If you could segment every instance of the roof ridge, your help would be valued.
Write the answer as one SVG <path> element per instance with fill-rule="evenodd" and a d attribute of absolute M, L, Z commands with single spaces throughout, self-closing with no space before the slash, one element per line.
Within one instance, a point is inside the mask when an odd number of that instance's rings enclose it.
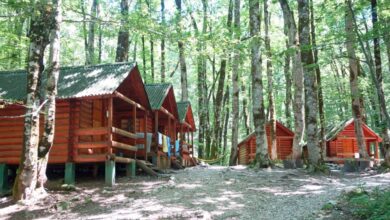
<path fill-rule="evenodd" d="M 86 65 L 68 66 L 60 66 L 60 70 L 71 69 L 80 68 L 84 67 L 85 68 L 90 68 L 106 66 L 111 66 L 126 65 L 135 64 L 135 62 L 117 62 L 115 63 L 105 63 L 90 65 Z M 26 73 L 26 69 L 11 69 L 9 70 L 0 70 L 0 74 L 10 74 L 8 75 L 17 74 L 24 74 Z"/>
<path fill-rule="evenodd" d="M 174 84 L 165 82 L 163 83 L 148 83 L 144 85 L 147 86 L 160 86 L 164 85 L 173 86 L 173 85 Z"/>

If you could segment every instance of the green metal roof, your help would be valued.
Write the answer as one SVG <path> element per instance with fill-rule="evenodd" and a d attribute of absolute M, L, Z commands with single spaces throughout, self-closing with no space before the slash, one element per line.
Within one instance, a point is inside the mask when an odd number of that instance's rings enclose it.
<path fill-rule="evenodd" d="M 178 113 L 179 115 L 179 120 L 180 122 L 184 122 L 185 120 L 186 115 L 189 105 L 190 107 L 190 102 L 188 101 L 180 101 L 182 102 L 177 102 Z"/>
<path fill-rule="evenodd" d="M 60 68 L 60 72 L 58 84 L 58 94 L 57 98 L 63 99 L 112 94 L 129 74 L 131 70 L 135 67 L 135 63 L 116 63 L 114 64 L 105 64 L 90 66 L 64 67 Z M 0 99 L 11 100 L 24 100 L 26 97 L 27 74 L 25 70 L 17 70 L 13 71 L 0 71 Z"/>
<path fill-rule="evenodd" d="M 152 110 L 156 110 L 160 109 L 165 99 L 168 94 L 169 90 L 172 86 L 171 84 L 167 83 L 160 83 L 158 84 L 146 84 L 145 87 L 149 100 Z"/>

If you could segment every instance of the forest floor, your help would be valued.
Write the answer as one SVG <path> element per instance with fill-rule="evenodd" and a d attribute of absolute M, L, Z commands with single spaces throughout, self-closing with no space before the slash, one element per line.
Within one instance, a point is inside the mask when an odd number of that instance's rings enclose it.
<path fill-rule="evenodd" d="M 75 189 L 67 191 L 60 187 L 60 183 L 52 182 L 48 188 L 49 195 L 44 200 L 29 208 L 11 202 L 10 198 L 0 198 L 0 219 L 313 219 L 318 218 L 318 211 L 326 204 L 336 200 L 341 193 L 359 187 L 364 187 L 368 189 L 378 188 L 385 188 L 390 186 L 390 173 L 385 174 L 365 173 L 322 175 L 309 174 L 306 170 L 287 170 L 279 168 L 257 171 L 241 166 L 233 167 L 211 166 L 199 166 L 173 172 L 170 177 L 162 178 L 152 178 L 145 176 L 138 176 L 134 179 L 118 178 L 117 183 L 113 188 L 105 187 L 102 180 L 80 181 Z"/>

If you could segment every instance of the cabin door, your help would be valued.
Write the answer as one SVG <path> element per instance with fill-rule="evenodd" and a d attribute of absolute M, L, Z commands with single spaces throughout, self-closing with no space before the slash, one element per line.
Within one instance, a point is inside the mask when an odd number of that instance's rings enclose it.
<path fill-rule="evenodd" d="M 343 148 L 344 157 L 353 157 L 354 151 L 354 144 L 352 139 L 347 139 L 343 141 L 344 143 L 343 142 L 344 147 Z"/>

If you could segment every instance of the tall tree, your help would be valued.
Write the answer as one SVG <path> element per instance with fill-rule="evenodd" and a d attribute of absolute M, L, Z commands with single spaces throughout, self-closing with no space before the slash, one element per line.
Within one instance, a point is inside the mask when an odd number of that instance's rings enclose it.
<path fill-rule="evenodd" d="M 348 57 L 349 64 L 350 80 L 350 86 L 352 101 L 352 109 L 355 125 L 355 132 L 357 139 L 359 151 L 363 158 L 368 158 L 368 156 L 364 139 L 364 134 L 362 128 L 363 121 L 362 118 L 362 113 L 360 99 L 360 95 L 358 78 L 359 72 L 359 66 L 356 55 L 355 50 L 355 45 L 356 39 L 353 21 L 353 15 L 350 0 L 346 0 L 346 10 L 345 23 L 346 41 L 346 45 Z"/>
<path fill-rule="evenodd" d="M 377 0 L 371 0 L 371 10 L 372 20 L 374 32 L 374 48 L 375 68 L 375 72 L 374 83 L 376 88 L 380 106 L 379 105 L 380 111 L 380 117 L 383 122 L 381 126 L 383 141 L 383 146 L 386 152 L 385 159 L 387 166 L 390 166 L 390 118 L 387 109 L 383 87 L 383 83 L 382 64 L 380 47 L 379 32 L 378 16 L 377 7 Z"/>
<path fill-rule="evenodd" d="M 259 1 L 255 0 L 249 0 L 250 35 L 252 39 L 251 46 L 251 64 L 252 86 L 253 119 L 255 128 L 256 144 L 256 155 L 255 159 L 257 166 L 262 167 L 267 167 L 271 164 L 270 159 L 268 152 L 268 149 L 266 133 L 265 124 L 266 126 L 266 120 L 264 108 L 263 88 L 262 77 L 261 63 L 259 62 L 261 58 L 260 51 L 260 16 Z"/>
<path fill-rule="evenodd" d="M 181 100 L 184 101 L 188 100 L 188 93 L 187 72 L 187 67 L 185 57 L 185 49 L 183 40 L 181 39 L 182 19 L 182 0 L 175 0 L 177 11 L 177 20 L 178 24 L 177 29 L 179 36 L 178 46 L 179 50 L 179 58 L 181 77 Z"/>
<path fill-rule="evenodd" d="M 315 67 L 317 84 L 318 88 L 318 107 L 320 123 L 320 133 L 319 131 L 320 136 L 321 156 L 324 157 L 326 153 L 325 127 L 325 118 L 324 105 L 323 98 L 322 85 L 321 74 L 318 57 L 318 50 L 316 42 L 316 31 L 315 27 L 314 10 L 313 0 L 310 0 L 309 5 L 310 3 L 310 15 L 311 41 L 313 49 L 314 61 L 316 65 Z"/>
<path fill-rule="evenodd" d="M 86 59 L 86 63 L 87 65 L 94 64 L 96 63 L 95 50 L 95 34 L 96 22 L 98 18 L 98 10 L 99 0 L 92 0 L 91 13 L 90 17 L 91 16 L 89 24 L 88 36 L 87 53 L 88 55 Z"/>
<path fill-rule="evenodd" d="M 214 119 L 213 126 L 214 124 L 213 140 L 212 147 L 215 148 L 219 146 L 220 146 L 221 142 L 221 134 L 223 126 L 221 126 L 223 123 L 224 118 L 222 113 L 221 115 L 221 113 L 223 109 L 224 104 L 223 106 L 222 104 L 224 97 L 224 90 L 226 77 L 227 67 L 227 59 L 229 55 L 230 54 L 226 54 L 228 50 L 224 49 L 223 53 L 223 57 L 221 59 L 220 67 L 218 76 L 218 81 L 216 95 L 214 105 Z M 227 19 L 226 26 L 228 30 L 229 35 L 228 38 L 230 39 L 232 35 L 232 29 L 231 31 L 233 12 L 233 0 L 229 0 L 228 14 Z"/>
<path fill-rule="evenodd" d="M 25 114 L 23 140 L 23 149 L 18 171 L 15 180 L 13 192 L 13 198 L 16 200 L 30 201 L 36 194 L 36 188 L 43 189 L 43 185 L 46 181 L 45 173 L 47 162 L 47 155 L 53 143 L 54 133 L 55 98 L 59 64 L 59 24 L 61 20 L 61 13 L 60 8 L 61 4 L 61 0 L 53 0 L 52 4 L 46 1 L 40 1 L 34 4 L 31 20 L 29 36 L 30 42 L 27 71 L 27 95 L 26 104 L 28 107 Z M 43 70 L 45 69 L 43 64 L 45 48 L 50 41 L 51 45 L 49 62 L 50 67 L 46 69 L 47 77 L 46 94 L 44 103 L 40 103 L 40 84 Z M 39 117 L 40 111 L 46 103 L 45 110 L 47 114 L 45 119 L 44 132 L 41 143 L 39 140 Z M 38 155 L 38 145 L 41 147 Z"/>
<path fill-rule="evenodd" d="M 302 152 L 302 144 L 305 127 L 304 118 L 304 93 L 303 86 L 304 88 L 303 73 L 301 59 L 301 55 L 298 49 L 299 45 L 299 40 L 294 15 L 288 4 L 287 0 L 279 0 L 283 13 L 284 22 L 286 27 L 288 27 L 288 43 L 289 45 L 288 52 L 292 54 L 292 70 L 294 89 L 293 105 L 294 119 L 294 133 L 293 146 L 292 159 L 296 160 L 301 158 Z"/>
<path fill-rule="evenodd" d="M 300 50 L 301 56 L 304 75 L 305 97 L 305 106 L 307 146 L 309 155 L 309 161 L 311 165 L 316 166 L 320 165 L 321 161 L 320 149 L 318 145 L 318 139 L 317 135 L 318 125 L 317 121 L 318 107 L 318 97 L 316 76 L 316 72 L 313 66 L 314 62 L 310 37 L 310 20 L 309 5 L 308 0 L 298 0 L 299 34 Z"/>
<path fill-rule="evenodd" d="M 240 50 L 237 44 L 233 50 L 232 79 L 233 94 L 232 95 L 232 137 L 231 153 L 230 158 L 229 165 L 236 165 L 237 155 L 238 133 L 239 107 L 239 76 L 240 54 Z M 239 42 L 241 33 L 240 28 L 240 10 L 241 4 L 240 0 L 234 0 L 234 21 L 233 23 L 234 37 L 237 42 Z"/>
<path fill-rule="evenodd" d="M 208 104 L 206 80 L 206 61 L 204 53 L 204 42 L 202 38 L 207 31 L 207 12 L 208 4 L 206 0 L 202 0 L 203 16 L 203 20 L 202 33 L 201 33 L 194 17 L 191 12 L 190 14 L 195 33 L 198 38 L 198 40 L 196 44 L 196 48 L 198 53 L 196 58 L 197 78 L 197 84 L 198 106 L 199 110 L 198 111 L 199 123 L 198 148 L 200 157 L 208 157 L 210 152 L 210 147 L 207 143 L 210 139 L 210 137 L 207 137 L 208 127 Z"/>
<path fill-rule="evenodd" d="M 44 108 L 44 131 L 39 143 L 38 154 L 38 170 L 37 187 L 44 191 L 44 186 L 47 181 L 46 171 L 49 157 L 49 153 L 54 143 L 55 127 L 56 104 L 57 88 L 58 80 L 59 76 L 60 60 L 60 25 L 62 21 L 61 8 L 61 0 L 52 0 L 53 4 L 53 8 L 50 19 L 50 49 L 48 62 L 48 66 L 45 67 L 46 78 L 47 78 L 46 84 L 45 99 L 47 102 Z"/>
<path fill-rule="evenodd" d="M 161 63 L 160 72 L 161 82 L 165 82 L 165 70 L 166 72 L 165 63 L 165 36 L 163 35 L 161 40 L 160 51 Z M 164 29 L 165 27 L 165 0 L 161 0 L 160 5 L 161 3 L 161 23 L 162 25 Z"/>
<path fill-rule="evenodd" d="M 129 34 L 128 21 L 128 17 L 129 9 L 128 0 L 121 0 L 121 5 L 120 3 L 121 9 L 121 24 L 120 29 L 118 35 L 118 39 L 116 53 L 116 59 L 115 57 L 116 62 L 121 62 L 128 61 L 129 47 Z"/>
<path fill-rule="evenodd" d="M 267 77 L 268 85 L 267 89 L 268 97 L 268 111 L 270 127 L 270 138 L 271 152 L 270 156 L 272 160 L 278 159 L 277 158 L 276 133 L 275 105 L 274 101 L 273 86 L 273 72 L 272 59 L 271 44 L 270 40 L 269 33 L 270 20 L 271 16 L 268 9 L 268 0 L 264 0 L 264 24 L 265 38 L 264 36 L 265 42 L 266 54 L 267 60 L 266 64 L 267 70 Z"/>
<path fill-rule="evenodd" d="M 287 127 L 291 128 L 292 126 L 291 112 L 292 94 L 292 79 L 290 69 L 291 58 L 290 53 L 289 51 L 286 51 L 284 55 L 284 64 L 283 68 L 285 79 L 286 90 L 285 95 L 285 103 L 284 101 L 285 107 L 285 111 L 286 123 Z M 284 32 L 287 37 L 288 37 L 288 28 L 286 22 L 284 22 Z M 289 46 L 288 40 L 286 40 L 286 48 L 290 47 Z"/>

